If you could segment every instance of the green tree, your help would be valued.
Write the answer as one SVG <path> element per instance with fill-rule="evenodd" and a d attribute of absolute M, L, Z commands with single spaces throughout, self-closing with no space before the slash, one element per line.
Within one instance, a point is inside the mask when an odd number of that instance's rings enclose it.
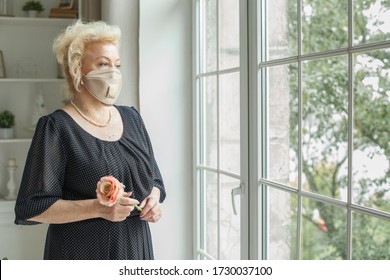
<path fill-rule="evenodd" d="M 347 192 L 348 178 L 346 168 L 348 161 L 348 119 L 349 101 L 348 91 L 349 79 L 347 54 L 333 57 L 313 60 L 302 63 L 302 165 L 304 184 L 306 190 L 338 199 Z M 390 129 L 388 124 L 390 119 L 390 49 L 383 49 L 354 55 L 353 120 L 353 149 L 369 156 L 385 158 L 387 162 L 387 168 L 381 176 L 374 177 L 364 174 L 359 174 L 353 168 L 354 202 L 361 205 L 390 212 Z M 303 205 L 304 209 L 302 231 L 302 259 L 345 259 L 347 255 L 346 213 L 344 209 L 311 200 L 304 200 Z M 302 35 L 302 51 L 305 54 L 348 47 L 347 0 L 303 0 Z M 353 259 L 390 259 L 390 221 L 354 213 L 353 218 Z M 354 5 L 354 43 L 361 44 L 390 40 L 388 33 L 384 33 L 379 30 L 374 31 L 367 27 L 369 22 L 375 27 L 381 24 L 379 20 L 364 16 L 375 4 L 384 10 L 389 9 L 390 2 L 377 0 L 355 0 Z M 298 98 L 296 81 L 291 81 L 290 86 L 290 93 L 295 95 L 291 100 L 290 131 L 291 147 L 298 147 Z M 297 0 L 289 0 L 290 21 L 290 42 L 296 43 L 297 33 L 296 10 Z M 289 72 L 297 73 L 298 69 L 292 65 Z"/>

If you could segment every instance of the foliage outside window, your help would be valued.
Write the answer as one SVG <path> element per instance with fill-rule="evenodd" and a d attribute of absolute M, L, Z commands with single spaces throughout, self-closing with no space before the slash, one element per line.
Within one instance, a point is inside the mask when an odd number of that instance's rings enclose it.
<path fill-rule="evenodd" d="M 266 172 L 258 171 L 259 187 L 267 189 L 267 217 L 259 226 L 267 232 L 266 259 L 390 259 L 390 132 L 388 123 L 390 119 L 390 2 L 379 0 L 257 0 L 258 38 L 258 90 L 258 131 L 251 133 L 259 135 L 258 150 L 267 147 L 258 158 L 260 169 L 266 164 Z M 240 143 L 239 88 L 241 81 L 239 75 L 239 49 L 247 49 L 253 35 L 248 33 L 249 40 L 236 46 L 238 35 L 238 0 L 198 0 L 202 8 L 200 12 L 201 31 L 198 48 L 199 72 L 196 78 L 197 90 L 198 153 L 199 163 L 197 176 L 200 201 L 199 249 L 201 258 L 239 259 L 240 235 L 239 219 L 231 214 L 229 191 L 240 184 L 238 178 L 228 178 L 240 172 Z M 265 132 L 260 128 L 265 123 Z M 257 211 L 250 209 L 250 215 Z M 250 119 L 255 114 L 247 114 Z M 259 250 L 252 247 L 248 250 Z"/>
<path fill-rule="evenodd" d="M 390 131 L 388 123 L 390 119 L 390 49 L 388 43 L 386 47 L 375 46 L 373 51 L 354 52 L 350 59 L 347 54 L 331 55 L 321 58 L 307 59 L 301 63 L 302 79 L 302 125 L 301 129 L 302 165 L 302 189 L 347 203 L 350 194 L 352 204 L 390 213 Z M 343 207 L 305 198 L 302 200 L 301 259 L 347 259 L 347 210 Z M 348 46 L 348 0 L 302 0 L 302 54 L 339 50 Z M 364 209 L 362 213 L 352 211 L 352 259 L 390 259 L 390 220 L 369 215 Z M 368 43 L 381 42 L 390 43 L 390 2 L 377 0 L 354 0 L 353 44 L 361 46 Z M 292 161 L 300 156 L 298 149 L 298 91 L 296 79 L 298 69 L 296 63 L 288 66 L 290 81 L 290 142 Z M 290 53 L 295 52 L 297 35 L 296 1 L 290 0 L 288 4 L 289 14 L 289 31 Z M 349 104 L 349 80 L 352 75 L 353 79 L 351 92 L 353 104 Z M 297 204 L 296 200 L 291 200 L 291 211 L 296 214 Z M 348 149 L 348 137 L 353 137 L 351 155 Z M 291 250 L 291 258 L 295 258 L 295 250 Z M 295 237 L 295 230 L 293 226 L 291 236 Z M 353 66 L 349 70 L 349 61 Z M 348 190 L 348 183 L 353 187 Z"/>

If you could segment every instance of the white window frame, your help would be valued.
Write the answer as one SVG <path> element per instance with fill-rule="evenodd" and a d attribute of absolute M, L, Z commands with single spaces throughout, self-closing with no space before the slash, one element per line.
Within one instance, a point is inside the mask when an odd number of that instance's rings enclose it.
<path fill-rule="evenodd" d="M 348 28 L 348 47 L 311 54 L 302 54 L 301 35 L 301 0 L 298 0 L 297 16 L 298 20 L 298 54 L 287 58 L 264 61 L 257 64 L 258 50 L 258 34 L 266 34 L 266 16 L 263 12 L 261 17 L 259 11 L 265 11 L 265 1 L 251 0 L 240 0 L 240 56 L 241 120 L 242 143 L 241 152 L 246 161 L 242 163 L 244 170 L 241 175 L 245 188 L 241 196 L 241 205 L 248 205 L 240 210 L 242 219 L 248 217 L 242 228 L 243 234 L 242 242 L 247 242 L 241 252 L 242 259 L 268 259 L 268 217 L 267 188 L 272 188 L 295 195 L 298 200 L 298 213 L 296 246 L 297 250 L 296 258 L 301 259 L 301 216 L 302 198 L 319 201 L 325 204 L 341 208 L 347 211 L 346 223 L 347 227 L 347 259 L 352 259 L 352 213 L 359 213 L 390 221 L 390 213 L 354 204 L 352 198 L 353 114 L 353 57 L 356 53 L 372 51 L 390 47 L 390 41 L 353 46 L 353 28 Z M 347 202 L 302 190 L 302 143 L 301 139 L 302 117 L 302 63 L 314 59 L 335 57 L 334 56 L 344 55 L 348 56 L 348 71 L 349 75 L 348 100 L 348 194 Z M 266 179 L 268 146 L 267 139 L 267 101 L 264 97 L 267 89 L 266 77 L 262 76 L 262 83 L 258 82 L 258 71 L 269 66 L 283 65 L 297 62 L 298 70 L 299 121 L 298 125 L 299 133 L 299 148 L 298 189 Z M 199 0 L 193 0 L 193 40 L 194 44 L 193 63 L 194 80 L 193 85 L 193 103 L 194 167 L 193 174 L 195 205 L 195 212 L 194 227 L 195 231 L 194 250 L 194 257 L 199 259 L 199 254 L 211 259 L 206 252 L 202 252 L 199 247 L 200 241 L 199 231 L 200 221 L 199 212 L 200 198 L 197 179 L 199 168 L 208 168 L 199 166 L 199 141 L 198 137 L 199 127 L 198 113 L 199 109 L 196 90 L 196 83 L 199 61 L 199 46 L 197 42 L 199 10 L 197 4 Z M 352 9 L 353 1 L 348 0 L 348 20 L 349 26 L 353 26 L 353 13 Z M 265 40 L 260 40 L 264 51 L 266 44 Z M 262 29 L 259 33 L 258 27 Z"/>
<path fill-rule="evenodd" d="M 268 256 L 267 248 L 268 240 L 268 232 L 267 228 L 268 220 L 267 211 L 268 207 L 267 202 L 267 187 L 274 188 L 297 196 L 298 200 L 298 213 L 296 246 L 297 250 L 296 258 L 301 259 L 301 233 L 302 221 L 301 223 L 302 201 L 303 198 L 319 201 L 325 204 L 341 208 L 347 210 L 347 259 L 352 259 L 352 213 L 355 212 L 386 220 L 390 220 L 390 213 L 354 204 L 352 200 L 352 189 L 353 129 L 353 71 L 353 55 L 356 53 L 372 51 L 390 47 L 390 42 L 371 43 L 366 45 L 353 45 L 353 32 L 352 28 L 348 28 L 348 47 L 335 50 L 325 51 L 312 54 L 302 54 L 301 25 L 301 1 L 298 0 L 297 10 L 298 30 L 297 38 L 298 46 L 298 55 L 281 59 L 269 60 L 265 60 L 257 65 L 256 73 L 262 69 L 270 66 L 285 65 L 292 63 L 298 63 L 298 91 L 299 120 L 298 127 L 299 133 L 298 148 L 299 154 L 298 183 L 298 189 L 272 181 L 266 179 L 267 165 L 267 130 L 266 126 L 267 122 L 267 101 L 263 100 L 260 108 L 251 107 L 252 110 L 257 110 L 251 115 L 256 115 L 261 114 L 261 130 L 259 138 L 261 145 L 261 174 L 262 178 L 258 180 L 258 187 L 260 188 L 262 205 L 261 210 L 263 214 L 260 227 L 262 235 L 261 258 L 266 260 Z M 349 75 L 348 96 L 348 198 L 346 202 L 303 190 L 302 185 L 302 143 L 301 139 L 302 117 L 302 63 L 315 59 L 335 57 L 341 55 L 348 55 L 348 71 Z M 267 78 L 263 76 L 261 84 L 264 86 L 258 89 L 258 94 L 251 92 L 250 96 L 266 96 L 266 90 Z M 262 3 L 259 8 L 257 0 L 249 0 L 252 5 L 252 11 L 266 10 L 265 1 L 258 1 Z M 266 33 L 266 15 L 263 13 L 260 20 L 256 16 L 256 21 L 262 21 L 255 28 L 260 26 L 262 34 Z M 353 26 L 353 12 L 352 8 L 353 2 L 348 0 L 348 22 L 350 27 Z M 251 60 L 257 60 L 257 47 L 252 46 L 253 51 Z M 255 149 L 257 139 L 253 139 L 249 149 Z M 254 33 L 252 29 L 250 32 L 251 36 L 259 34 L 258 29 Z M 252 80 L 253 84 L 251 88 L 257 88 L 256 81 Z M 253 100 L 251 104 L 258 104 L 257 100 Z M 266 43 L 260 48 L 265 51 Z M 250 45 L 257 41 L 258 37 L 256 40 L 251 40 Z M 252 255 L 256 258 L 256 253 Z M 259 42 L 265 42 L 260 39 Z M 252 236 L 251 240 L 256 237 Z M 251 181 L 255 181 L 253 177 Z M 255 128 L 257 125 L 250 128 Z"/>

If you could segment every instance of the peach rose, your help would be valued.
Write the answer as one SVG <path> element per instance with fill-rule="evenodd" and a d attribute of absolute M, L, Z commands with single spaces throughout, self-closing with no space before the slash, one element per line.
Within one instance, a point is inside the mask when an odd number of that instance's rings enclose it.
<path fill-rule="evenodd" d="M 102 204 L 110 207 L 119 202 L 122 197 L 124 193 L 124 185 L 118 181 L 115 177 L 111 176 L 105 176 L 100 179 L 97 184 L 97 188 L 96 190 L 98 201 Z"/>

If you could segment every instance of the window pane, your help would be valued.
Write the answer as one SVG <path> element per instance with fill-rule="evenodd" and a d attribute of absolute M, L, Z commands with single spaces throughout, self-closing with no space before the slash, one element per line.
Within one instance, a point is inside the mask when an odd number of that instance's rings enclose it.
<path fill-rule="evenodd" d="M 220 230 L 221 253 L 220 259 L 224 260 L 233 259 L 240 260 L 240 213 L 240 196 L 235 197 L 236 208 L 238 212 L 235 216 L 233 212 L 231 197 L 231 193 L 232 189 L 239 187 L 240 181 L 237 179 L 222 175 L 220 176 L 221 184 L 221 189 L 220 222 L 221 232 Z"/>
<path fill-rule="evenodd" d="M 310 53 L 336 49 L 348 46 L 348 0 L 302 0 L 302 53 Z"/>
<path fill-rule="evenodd" d="M 356 0 L 353 1 L 354 5 L 354 44 L 362 44 L 383 41 L 390 39 L 390 6 L 389 1 L 381 0 Z"/>
<path fill-rule="evenodd" d="M 201 72 L 209 72 L 217 70 L 217 0 L 200 0 L 200 14 L 201 12 L 200 20 L 201 18 L 200 26 L 202 29 L 200 30 L 201 34 L 200 35 L 201 37 L 199 41 L 200 45 L 199 53 L 200 51 Z"/>
<path fill-rule="evenodd" d="M 218 185 L 217 174 L 212 172 L 206 171 L 202 171 L 201 184 L 201 189 L 203 190 L 201 194 L 200 208 L 204 209 L 202 217 L 204 222 L 200 224 L 203 225 L 203 230 L 200 234 L 206 242 L 202 242 L 204 247 L 203 248 L 207 253 L 215 258 L 218 258 L 218 192 Z"/>
<path fill-rule="evenodd" d="M 308 199 L 303 198 L 302 221 L 302 241 L 301 258 L 308 260 L 321 260 L 330 259 L 335 260 L 342 259 L 346 259 L 347 237 L 347 213 L 346 209 L 341 208 Z"/>
<path fill-rule="evenodd" d="M 390 49 L 384 49 L 355 55 L 354 60 L 355 76 L 354 83 L 354 141 L 353 162 L 352 166 L 353 170 L 353 201 L 358 204 L 385 211 L 390 211 L 390 132 L 389 128 L 390 112 Z"/>
<path fill-rule="evenodd" d="M 353 213 L 353 218 L 352 259 L 357 260 L 389 260 L 390 254 L 390 221 L 358 213 Z"/>
<path fill-rule="evenodd" d="M 268 0 L 266 5 L 268 9 L 267 14 L 269 20 L 267 24 L 267 40 L 268 44 L 267 49 L 267 60 L 282 58 L 297 55 L 297 1 L 285 0 Z M 259 48 L 259 55 L 262 50 Z"/>
<path fill-rule="evenodd" d="M 302 105 L 302 183 L 305 190 L 317 193 L 346 201 L 347 197 L 346 193 L 347 185 L 347 161 L 348 155 L 347 146 L 348 124 L 348 68 L 346 55 L 331 58 L 308 61 L 303 64 L 302 83 L 303 90 Z"/>
<path fill-rule="evenodd" d="M 220 150 L 220 161 L 220 168 L 223 170 L 240 174 L 240 82 L 239 80 L 240 76 L 238 72 L 221 75 L 220 78 L 220 82 L 219 87 L 220 91 L 219 95 L 220 101 Z"/>
<path fill-rule="evenodd" d="M 287 185 L 297 187 L 298 169 L 298 163 L 297 159 L 298 149 L 298 108 L 297 87 L 298 83 L 297 74 L 297 64 L 274 66 L 268 68 L 268 111 L 268 145 L 269 149 L 268 172 L 268 179 Z"/>
<path fill-rule="evenodd" d="M 239 44 L 240 43 L 239 38 L 239 0 L 224 0 L 219 2 L 219 49 L 220 69 L 225 69 L 237 67 L 239 66 L 239 57 L 240 53 Z"/>
<path fill-rule="evenodd" d="M 269 236 L 268 259 L 273 260 L 283 260 L 296 259 L 297 221 L 297 200 L 296 196 L 293 196 L 286 192 L 272 188 L 268 188 L 269 221 Z"/>
<path fill-rule="evenodd" d="M 215 168 L 217 168 L 217 158 L 218 154 L 217 147 L 217 133 L 218 129 L 217 122 L 217 94 L 216 90 L 217 84 L 217 80 L 216 76 L 201 78 L 202 94 L 201 118 L 202 122 L 201 141 L 203 149 L 202 149 L 200 157 L 201 161 L 201 164 Z"/>

